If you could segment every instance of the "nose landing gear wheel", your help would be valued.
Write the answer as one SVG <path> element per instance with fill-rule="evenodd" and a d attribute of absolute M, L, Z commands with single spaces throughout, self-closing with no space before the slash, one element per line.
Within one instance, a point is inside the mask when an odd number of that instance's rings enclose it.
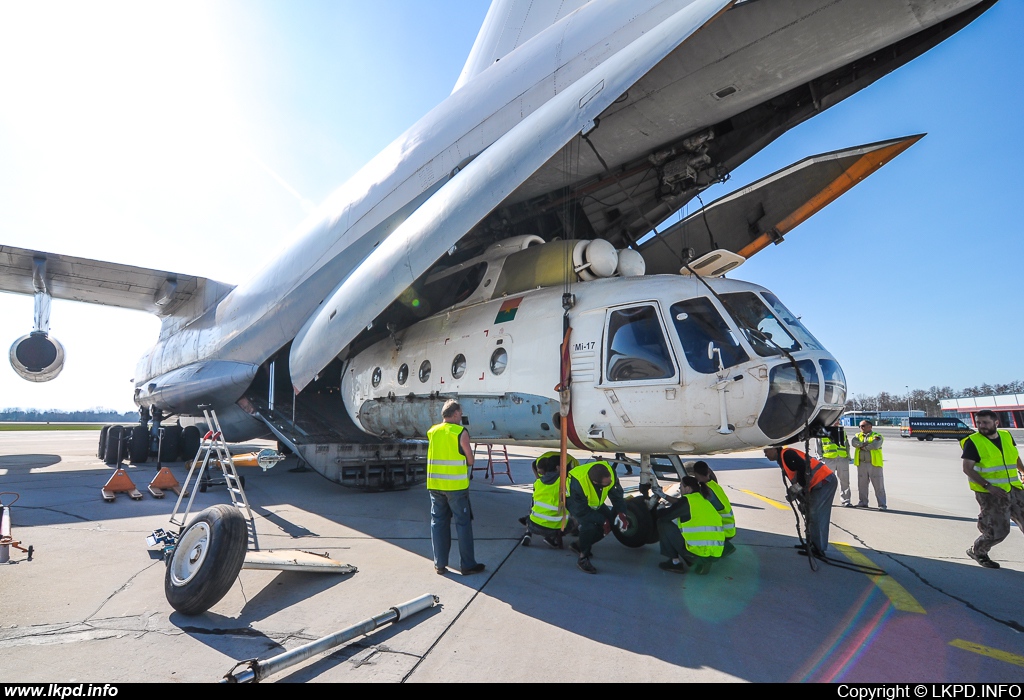
<path fill-rule="evenodd" d="M 234 506 L 219 504 L 198 513 L 181 534 L 168 562 L 165 574 L 165 596 L 174 609 L 186 615 L 199 615 L 220 601 L 231 587 L 243 564 L 247 548 L 248 536 L 246 519 Z"/>
<path fill-rule="evenodd" d="M 636 548 L 643 546 L 657 540 L 657 528 L 652 514 L 641 498 L 631 498 L 626 500 L 626 507 L 629 526 L 626 530 L 621 532 L 613 527 L 612 532 L 618 541 L 627 547 Z"/>

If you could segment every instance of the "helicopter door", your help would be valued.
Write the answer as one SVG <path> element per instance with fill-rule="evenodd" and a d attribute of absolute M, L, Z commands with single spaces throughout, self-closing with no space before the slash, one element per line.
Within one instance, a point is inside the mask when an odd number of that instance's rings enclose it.
<path fill-rule="evenodd" d="M 607 313 L 601 386 L 609 406 L 610 412 L 624 428 L 660 427 L 678 425 L 682 403 L 680 373 L 672 353 L 657 305 L 653 302 L 610 309 Z"/>

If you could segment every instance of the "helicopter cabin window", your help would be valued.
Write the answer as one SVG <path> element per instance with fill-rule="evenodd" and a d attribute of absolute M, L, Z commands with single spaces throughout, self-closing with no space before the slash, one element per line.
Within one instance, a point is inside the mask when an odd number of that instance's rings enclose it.
<path fill-rule="evenodd" d="M 795 315 L 790 312 L 775 295 L 769 292 L 762 292 L 762 295 L 776 315 L 785 323 L 804 347 L 810 349 L 823 350 L 823 347 L 806 328 Z"/>
<path fill-rule="evenodd" d="M 606 377 L 608 381 L 619 382 L 671 378 L 675 373 L 670 354 L 655 307 L 649 305 L 612 310 L 609 316 L 606 352 Z"/>
<path fill-rule="evenodd" d="M 467 365 L 466 357 L 460 353 L 453 359 L 451 370 L 453 378 L 460 379 L 464 376 Z"/>
<path fill-rule="evenodd" d="M 700 297 L 675 303 L 671 308 L 671 315 L 688 363 L 695 371 L 707 374 L 713 374 L 719 371 L 719 353 L 723 368 L 732 367 L 749 359 L 734 333 L 708 298 Z M 709 347 L 712 343 L 718 352 L 709 357 Z"/>
<path fill-rule="evenodd" d="M 799 350 L 801 346 L 792 335 L 759 297 L 751 292 L 740 292 L 721 295 L 722 301 L 757 354 L 763 357 L 782 356 L 783 351 L 792 352 Z"/>

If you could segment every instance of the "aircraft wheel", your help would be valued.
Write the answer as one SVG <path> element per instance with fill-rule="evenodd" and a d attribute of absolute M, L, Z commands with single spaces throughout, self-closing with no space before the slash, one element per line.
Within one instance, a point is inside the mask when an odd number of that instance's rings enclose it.
<path fill-rule="evenodd" d="M 183 428 L 181 436 L 181 451 L 183 460 L 188 461 L 193 460 L 200 448 L 201 444 L 201 437 L 198 427 L 191 425 Z"/>
<path fill-rule="evenodd" d="M 149 451 L 149 434 L 147 428 L 141 425 L 136 425 L 131 430 L 131 434 L 128 449 L 129 456 L 131 463 L 138 464 L 147 462 Z"/>
<path fill-rule="evenodd" d="M 641 547 L 649 543 L 652 536 L 652 532 L 657 533 L 652 514 L 641 498 L 631 498 L 626 501 L 626 513 L 630 523 L 629 527 L 623 532 L 613 527 L 612 531 L 617 540 L 625 546 L 635 548 Z"/>
<path fill-rule="evenodd" d="M 165 575 L 165 596 L 174 609 L 186 615 L 197 615 L 206 611 L 224 597 L 230 589 L 244 562 L 248 538 L 246 519 L 233 505 L 218 504 L 199 513 L 182 533 L 168 563 Z"/>
<path fill-rule="evenodd" d="M 934 440 L 934 435 L 930 434 L 929 434 L 925 436 L 925 440 L 930 442 Z"/>
<path fill-rule="evenodd" d="M 106 447 L 104 457 L 104 462 L 111 465 L 119 463 L 119 456 L 120 440 L 123 429 L 122 426 L 111 426 L 107 432 L 106 437 Z"/>
<path fill-rule="evenodd" d="M 171 425 L 169 426 L 164 426 L 164 436 L 161 451 L 161 460 L 171 462 L 179 461 L 181 446 L 181 441 L 183 430 L 180 425 Z"/>
<path fill-rule="evenodd" d="M 106 450 L 106 443 L 108 431 L 110 426 L 102 426 L 99 437 L 99 442 L 97 455 L 98 459 L 102 460 L 105 458 Z"/>

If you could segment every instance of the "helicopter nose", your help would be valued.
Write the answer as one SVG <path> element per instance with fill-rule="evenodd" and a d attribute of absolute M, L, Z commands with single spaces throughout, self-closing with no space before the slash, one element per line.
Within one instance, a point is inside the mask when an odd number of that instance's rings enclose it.
<path fill-rule="evenodd" d="M 768 398 L 758 420 L 758 427 L 770 440 L 779 440 L 789 436 L 804 428 L 811 419 L 817 408 L 821 384 L 819 371 L 815 362 L 809 359 L 797 361 L 796 366 L 788 362 L 777 365 L 770 370 Z"/>

